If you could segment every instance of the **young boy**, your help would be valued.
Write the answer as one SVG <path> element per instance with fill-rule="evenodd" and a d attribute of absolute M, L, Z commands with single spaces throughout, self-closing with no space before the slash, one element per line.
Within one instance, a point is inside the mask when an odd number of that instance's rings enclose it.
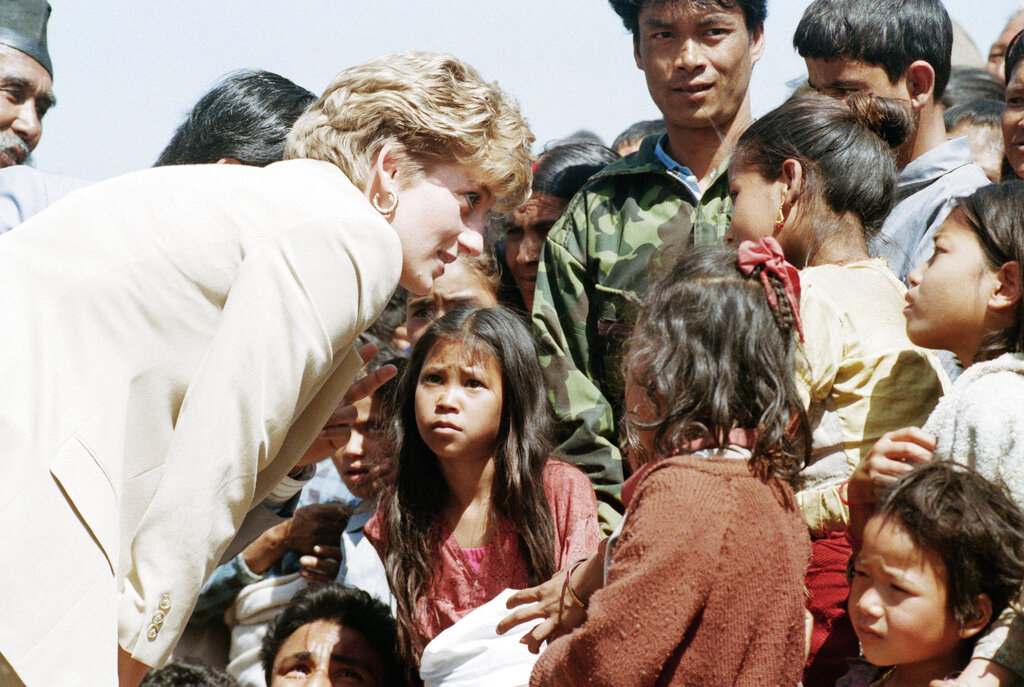
<path fill-rule="evenodd" d="M 809 5 L 796 30 L 793 41 L 800 55 L 805 59 L 810 87 L 840 99 L 854 90 L 902 101 L 913 110 L 916 129 L 896 151 L 901 172 L 897 192 L 897 203 L 873 245 L 873 252 L 885 256 L 894 272 L 904 281 L 911 270 L 931 255 L 933 234 L 951 210 L 955 199 L 989 183 L 984 170 L 973 164 L 970 145 L 966 138 L 947 139 L 940 101 L 950 76 L 953 33 L 951 20 L 940 0 L 816 0 Z"/>
<path fill-rule="evenodd" d="M 947 461 L 927 463 L 906 474 L 881 500 L 864 529 L 864 542 L 853 558 L 849 611 L 867 663 L 857 661 L 836 687 L 849 687 L 922 685 L 954 675 L 967 665 L 976 638 L 1018 594 L 1024 577 L 1024 516 L 999 488 L 969 469 Z"/>

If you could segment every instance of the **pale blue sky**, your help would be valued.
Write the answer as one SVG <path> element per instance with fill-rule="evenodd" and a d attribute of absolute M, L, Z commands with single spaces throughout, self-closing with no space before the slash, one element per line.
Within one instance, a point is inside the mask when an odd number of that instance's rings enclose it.
<path fill-rule="evenodd" d="M 97 180 L 151 165 L 193 103 L 226 72 L 245 67 L 276 71 L 318 94 L 342 68 L 385 54 L 410 49 L 450 52 L 465 60 L 518 99 L 541 145 L 580 128 L 592 129 L 608 142 L 633 121 L 660 116 L 647 93 L 642 73 L 634 67 L 630 38 L 605 0 L 522 0 L 515 2 L 448 0 L 191 0 L 53 0 L 49 39 L 59 105 L 46 116 L 43 139 L 36 151 L 36 166 L 42 170 Z M 766 54 L 754 71 L 752 98 L 755 115 L 778 105 L 789 91 L 785 83 L 805 77 L 803 63 L 790 48 L 793 29 L 809 0 L 769 0 Z M 951 15 L 965 26 L 984 55 L 1020 0 L 946 0 Z"/>

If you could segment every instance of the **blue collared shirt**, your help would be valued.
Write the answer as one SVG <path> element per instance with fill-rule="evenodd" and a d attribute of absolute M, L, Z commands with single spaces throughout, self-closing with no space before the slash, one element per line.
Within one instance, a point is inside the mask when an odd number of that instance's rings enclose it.
<path fill-rule="evenodd" d="M 885 257 L 891 269 L 905 284 L 910 271 L 929 258 L 932 252 L 934 234 L 953 208 L 957 198 L 967 196 L 990 182 L 981 168 L 972 162 L 971 148 L 967 137 L 959 137 L 947 141 L 914 160 L 900 172 L 897 190 L 897 202 L 871 246 L 871 253 Z"/>
<path fill-rule="evenodd" d="M 669 155 L 665 149 L 665 145 L 667 141 L 667 134 L 662 134 L 659 138 L 654 151 L 655 156 L 662 162 L 669 171 L 675 173 L 678 177 L 691 192 L 695 203 L 702 197 L 702 192 L 699 186 L 697 178 L 690 169 L 676 161 Z"/>

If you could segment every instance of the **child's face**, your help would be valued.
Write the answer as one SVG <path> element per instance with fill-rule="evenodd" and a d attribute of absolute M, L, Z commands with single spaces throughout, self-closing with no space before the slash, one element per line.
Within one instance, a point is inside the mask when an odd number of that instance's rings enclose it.
<path fill-rule="evenodd" d="M 371 397 L 361 399 L 354 404 L 357 411 L 357 419 L 350 425 L 351 433 L 348 443 L 333 454 L 332 459 L 344 484 L 353 495 L 361 499 L 372 498 L 388 478 L 393 467 L 391 460 L 393 449 L 380 415 L 379 402 Z"/>
<path fill-rule="evenodd" d="M 420 372 L 415 393 L 415 411 L 418 430 L 427 446 L 441 460 L 487 460 L 493 456 L 501 419 L 503 392 L 501 373 L 496 358 L 488 352 L 470 348 L 461 342 L 443 340 L 436 343 L 427 354 Z"/>
<path fill-rule="evenodd" d="M 567 206 L 566 200 L 542 192 L 533 192 L 527 202 L 513 212 L 506 227 L 505 250 L 505 260 L 522 297 L 528 312 L 532 307 L 539 261 L 546 236 Z"/>
<path fill-rule="evenodd" d="M 724 238 L 725 243 L 735 248 L 743 241 L 756 241 L 764 237 L 773 235 L 773 231 L 784 197 L 782 190 L 775 188 L 774 184 L 763 177 L 758 171 L 747 165 L 730 165 L 729 176 L 729 189 L 734 205 L 730 226 Z"/>
<path fill-rule="evenodd" d="M 917 547 L 896 517 L 873 516 L 865 527 L 863 547 L 854 562 L 854 570 L 849 599 L 849 614 L 865 656 L 872 664 L 881 666 L 935 663 L 938 670 L 944 669 L 938 663 L 950 660 L 957 662 L 961 631 L 949 607 L 946 590 L 946 568 L 937 552 Z"/>
<path fill-rule="evenodd" d="M 655 431 L 651 429 L 642 429 L 636 426 L 636 422 L 650 422 L 655 416 L 657 411 L 651 403 L 643 389 L 635 380 L 633 374 L 628 374 L 625 381 L 624 397 L 625 411 L 629 419 L 634 423 L 632 431 L 636 438 L 638 445 L 632 447 L 627 457 L 631 468 L 635 470 L 641 465 L 653 459 L 656 455 L 654 440 Z"/>
<path fill-rule="evenodd" d="M 467 268 L 461 259 L 446 265 L 444 274 L 437 278 L 429 292 L 421 296 L 410 295 L 407 305 L 406 328 L 409 341 L 414 345 L 430 325 L 449 311 L 461 305 L 471 305 L 483 308 L 495 307 L 497 303 L 496 294 L 484 281 L 476 270 Z"/>
<path fill-rule="evenodd" d="M 910 289 L 906 297 L 908 305 L 904 310 L 907 322 L 907 334 L 913 343 L 926 348 L 950 350 L 956 354 L 965 366 L 970 365 L 985 335 L 993 328 L 988 307 L 989 299 L 999 287 L 996 270 L 989 266 L 976 234 L 960 210 L 955 210 L 939 228 L 934 238 L 935 248 L 931 258 L 914 269 L 908 277 Z"/>
<path fill-rule="evenodd" d="M 784 175 L 775 180 L 766 179 L 759 171 L 748 165 L 732 164 L 729 171 L 730 193 L 734 204 L 730 226 L 724 237 L 725 244 L 737 249 L 743 241 L 755 241 L 771 235 L 778 240 L 787 258 L 799 268 L 803 263 L 803 250 L 793 206 L 787 206 L 786 220 L 781 229 L 775 226 L 778 221 L 780 210 L 787 198 L 788 184 Z"/>

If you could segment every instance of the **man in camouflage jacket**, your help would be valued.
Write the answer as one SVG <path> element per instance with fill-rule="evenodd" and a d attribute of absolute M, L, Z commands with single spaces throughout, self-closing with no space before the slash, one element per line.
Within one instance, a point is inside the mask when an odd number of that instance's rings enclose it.
<path fill-rule="evenodd" d="M 620 347 L 635 320 L 637 305 L 662 247 L 668 243 L 717 244 L 727 229 L 732 207 L 726 173 L 731 146 L 751 120 L 748 90 L 751 69 L 762 53 L 765 0 L 696 4 L 688 0 L 609 0 L 633 35 L 637 67 L 644 71 L 652 98 L 665 117 L 667 134 L 645 138 L 640 150 L 597 173 L 579 192 L 548 235 L 540 263 L 532 318 L 545 353 L 542 358 L 549 394 L 560 427 L 559 453 L 588 473 L 597 491 L 602 526 L 609 531 L 621 517 L 620 488 L 624 478 L 617 428 L 622 396 L 622 380 L 618 371 Z"/>

